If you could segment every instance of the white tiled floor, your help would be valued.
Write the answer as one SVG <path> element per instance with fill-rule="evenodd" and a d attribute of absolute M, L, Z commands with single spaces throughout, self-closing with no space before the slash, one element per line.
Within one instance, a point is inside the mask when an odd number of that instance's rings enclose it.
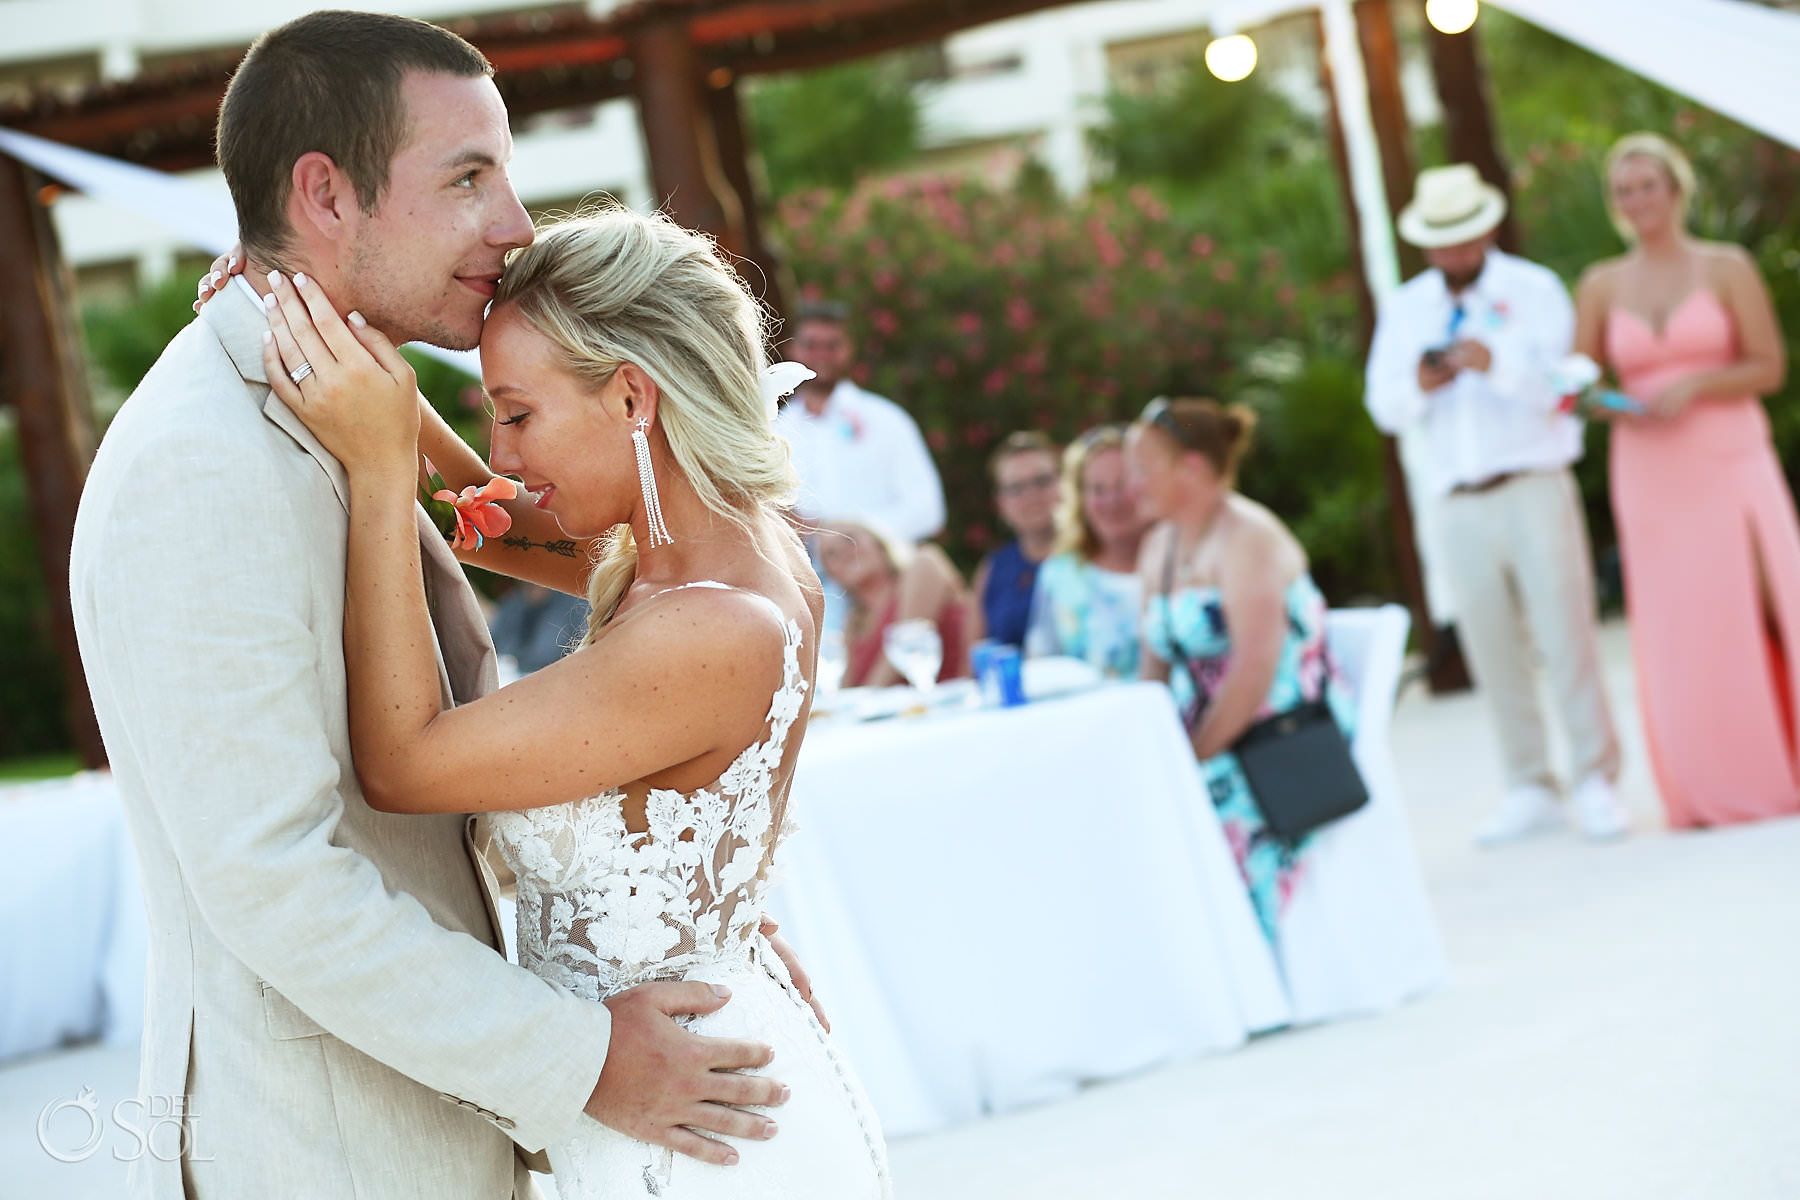
<path fill-rule="evenodd" d="M 1322 1197 L 1380 1200 L 1564 1200 L 1786 1200 L 1800 1196 L 1800 952 L 1800 820 L 1678 837 L 1661 832 L 1640 751 L 1623 630 L 1605 633 L 1613 695 L 1630 756 L 1625 792 L 1641 829 L 1626 843 L 1594 848 L 1564 836 L 1488 854 L 1473 850 L 1467 834 L 1498 796 L 1496 759 L 1478 700 L 1406 697 L 1395 727 L 1396 750 L 1428 875 L 1454 963 L 1448 990 L 1382 1018 L 1272 1036 L 1230 1056 L 1171 1064 L 1135 1079 L 1092 1088 L 1075 1100 L 898 1143 L 891 1150 L 900 1197 L 939 1200 L 1218 1196 L 1246 1200 Z M 94 1200 L 122 1195 L 122 1168 L 101 1156 L 71 1167 L 40 1151 L 33 1128 L 43 1105 L 91 1085 L 103 1108 L 126 1093 L 136 1066 L 133 1053 L 84 1049 L 0 1069 L 0 1197 Z M 1021 994 L 1056 984 L 1053 976 L 1021 980 Z M 1159 1006 L 1170 998 L 1146 995 L 1133 1002 Z"/>

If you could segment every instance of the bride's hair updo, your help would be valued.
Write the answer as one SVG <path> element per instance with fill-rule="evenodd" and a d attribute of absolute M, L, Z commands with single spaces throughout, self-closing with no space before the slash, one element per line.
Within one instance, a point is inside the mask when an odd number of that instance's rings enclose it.
<path fill-rule="evenodd" d="M 514 304 L 527 323 L 559 348 L 571 372 L 598 389 L 624 364 L 632 362 L 659 386 L 658 420 L 679 470 L 708 508 L 752 533 L 752 520 L 763 506 L 788 503 L 796 486 L 785 445 L 776 439 L 761 393 L 760 376 L 766 365 L 763 311 L 708 237 L 684 229 L 662 214 L 644 215 L 622 207 L 609 207 L 545 226 L 534 243 L 509 257 L 494 304 Z M 591 611 L 585 644 L 614 613 L 633 577 L 638 553 L 629 525 L 614 528 L 592 572 L 589 589 Z"/>

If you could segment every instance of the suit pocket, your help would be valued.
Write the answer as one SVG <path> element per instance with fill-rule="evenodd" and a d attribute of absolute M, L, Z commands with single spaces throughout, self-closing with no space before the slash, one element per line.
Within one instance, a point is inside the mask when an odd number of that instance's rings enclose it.
<path fill-rule="evenodd" d="M 269 984 L 260 981 L 263 1008 L 267 1029 L 271 1037 L 277 1040 L 288 1040 L 326 1035 L 327 1031 Z"/>

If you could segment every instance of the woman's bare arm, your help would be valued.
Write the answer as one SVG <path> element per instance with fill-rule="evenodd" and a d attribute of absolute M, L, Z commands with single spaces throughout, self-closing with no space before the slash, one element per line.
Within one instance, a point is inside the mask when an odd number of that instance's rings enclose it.
<path fill-rule="evenodd" d="M 1266 701 L 1280 661 L 1287 633 L 1286 593 L 1293 576 L 1292 564 L 1277 530 L 1256 523 L 1243 524 L 1234 533 L 1223 562 L 1221 597 L 1231 642 L 1231 661 L 1192 737 L 1196 755 L 1204 761 L 1226 750 L 1249 728 Z"/>
<path fill-rule="evenodd" d="M 1597 364 L 1605 366 L 1604 325 L 1609 302 L 1611 263 L 1599 263 L 1591 266 L 1584 272 L 1577 286 L 1575 298 L 1576 324 L 1572 351 L 1585 356 Z"/>
<path fill-rule="evenodd" d="M 1153 649 L 1143 632 L 1147 625 L 1150 606 L 1163 594 L 1163 582 L 1173 543 L 1174 528 L 1169 522 L 1161 522 L 1147 531 L 1141 545 L 1137 570 L 1141 599 L 1139 615 L 1140 647 L 1139 678 L 1148 681 L 1168 683 L 1171 672 L 1170 664 Z"/>

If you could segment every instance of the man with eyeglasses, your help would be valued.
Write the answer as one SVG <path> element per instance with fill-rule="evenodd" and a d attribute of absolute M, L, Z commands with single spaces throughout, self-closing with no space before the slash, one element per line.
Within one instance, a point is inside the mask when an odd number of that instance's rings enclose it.
<path fill-rule="evenodd" d="M 1582 455 L 1582 423 L 1564 411 L 1551 374 L 1570 350 L 1575 316 L 1563 283 L 1548 269 L 1496 250 L 1495 232 L 1506 214 L 1506 199 L 1469 165 L 1426 170 L 1397 226 L 1401 237 L 1424 250 L 1432 268 L 1411 279 L 1382 306 L 1368 365 L 1366 404 L 1377 426 L 1391 434 L 1421 427 L 1441 535 L 1438 546 L 1455 604 L 1458 630 L 1475 681 L 1485 696 L 1506 764 L 1507 790 L 1499 810 L 1477 836 L 1481 844 L 1496 845 L 1562 826 L 1566 820 L 1540 709 L 1534 661 L 1542 661 L 1571 753 L 1573 811 L 1582 832 L 1594 840 L 1622 836 L 1629 824 L 1614 791 L 1621 754 L 1601 674 L 1589 535 L 1571 466 Z"/>
<path fill-rule="evenodd" d="M 1030 619 L 1038 569 L 1054 548 L 1056 537 L 1056 514 L 1061 495 L 1061 452 L 1042 432 L 1023 431 L 1010 434 L 991 455 L 989 465 L 998 513 L 1015 538 L 983 558 L 973 579 L 976 602 L 970 644 L 986 639 L 1022 648 Z"/>

